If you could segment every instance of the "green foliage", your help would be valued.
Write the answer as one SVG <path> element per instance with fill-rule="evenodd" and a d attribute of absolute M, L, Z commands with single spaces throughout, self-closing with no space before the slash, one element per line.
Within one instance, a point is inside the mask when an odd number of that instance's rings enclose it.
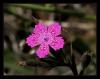
<path fill-rule="evenodd" d="M 17 58 L 15 58 L 14 53 L 13 53 L 9 50 L 5 50 L 4 53 L 4 68 L 8 68 L 10 71 L 14 71 L 15 74 L 21 75 L 23 73 L 27 75 L 29 74 L 30 75 L 34 74 L 34 68 L 28 67 L 24 67 L 19 65 L 18 62 Z"/>
<path fill-rule="evenodd" d="M 80 53 L 81 54 L 85 53 L 86 51 L 90 51 L 90 49 L 88 45 L 88 44 L 85 43 L 82 39 L 78 37 L 78 38 L 75 39 L 72 44 L 73 49 L 74 49 Z"/>

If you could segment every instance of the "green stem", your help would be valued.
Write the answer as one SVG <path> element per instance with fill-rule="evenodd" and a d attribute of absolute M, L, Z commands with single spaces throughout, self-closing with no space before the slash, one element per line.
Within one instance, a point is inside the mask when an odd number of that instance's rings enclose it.
<path fill-rule="evenodd" d="M 75 60 L 75 58 L 73 54 L 72 57 L 72 61 L 71 59 L 72 62 L 71 67 L 70 67 L 74 75 L 77 76 L 78 74 L 76 65 Z"/>
<path fill-rule="evenodd" d="M 60 9 L 58 10 L 54 7 L 47 7 L 35 4 L 9 4 L 14 7 L 15 6 L 16 8 L 16 6 L 25 8 L 35 10 L 45 11 L 50 12 L 55 12 L 56 11 L 58 13 L 63 13 L 69 15 L 71 15 L 80 16 L 78 15 L 83 16 L 84 14 L 85 13 L 81 11 L 71 10 Z"/>

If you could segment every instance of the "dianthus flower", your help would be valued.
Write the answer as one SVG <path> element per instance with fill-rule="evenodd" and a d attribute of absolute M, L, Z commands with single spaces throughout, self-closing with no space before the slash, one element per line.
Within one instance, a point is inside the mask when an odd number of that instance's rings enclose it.
<path fill-rule="evenodd" d="M 35 27 L 32 32 L 30 36 L 29 34 L 29 37 L 26 38 L 26 42 L 28 45 L 29 46 L 32 48 L 38 45 L 39 45 L 39 47 L 36 51 L 36 53 L 39 58 L 43 58 L 47 56 L 49 53 L 49 46 L 50 46 L 56 51 L 60 49 L 61 47 L 62 49 L 64 45 L 64 41 L 62 37 L 58 35 L 62 34 L 61 33 L 61 28 L 60 24 L 56 22 L 52 24 L 47 27 L 47 26 L 40 22 L 36 24 Z"/>

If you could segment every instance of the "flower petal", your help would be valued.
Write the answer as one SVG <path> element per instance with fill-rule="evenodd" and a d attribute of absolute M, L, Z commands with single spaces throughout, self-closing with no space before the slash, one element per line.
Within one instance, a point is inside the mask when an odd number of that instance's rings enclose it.
<path fill-rule="evenodd" d="M 48 33 L 49 31 L 52 35 L 56 36 L 60 34 L 61 34 L 61 27 L 59 23 L 56 22 L 51 25 L 49 25 L 48 29 Z"/>
<path fill-rule="evenodd" d="M 63 48 L 64 44 L 64 41 L 62 37 L 55 37 L 51 44 L 50 45 L 55 51 L 61 48 Z"/>
<path fill-rule="evenodd" d="M 39 34 L 43 33 L 43 32 L 47 31 L 47 28 L 43 23 L 39 22 L 40 23 L 36 24 L 34 29 L 32 33 Z"/>
<path fill-rule="evenodd" d="M 44 43 L 45 44 L 41 44 L 39 48 L 36 52 L 36 53 L 39 58 L 43 58 L 49 54 L 49 45 Z"/>
<path fill-rule="evenodd" d="M 31 34 L 30 36 L 26 38 L 26 43 L 32 48 L 35 46 L 39 45 L 38 39 L 38 35 L 34 34 Z"/>

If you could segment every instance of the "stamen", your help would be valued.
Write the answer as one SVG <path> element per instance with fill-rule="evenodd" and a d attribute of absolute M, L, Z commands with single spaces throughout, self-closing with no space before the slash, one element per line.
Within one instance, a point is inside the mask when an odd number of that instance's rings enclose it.
<path fill-rule="evenodd" d="M 50 39 L 47 37 L 43 39 L 46 41 L 48 41 Z"/>

